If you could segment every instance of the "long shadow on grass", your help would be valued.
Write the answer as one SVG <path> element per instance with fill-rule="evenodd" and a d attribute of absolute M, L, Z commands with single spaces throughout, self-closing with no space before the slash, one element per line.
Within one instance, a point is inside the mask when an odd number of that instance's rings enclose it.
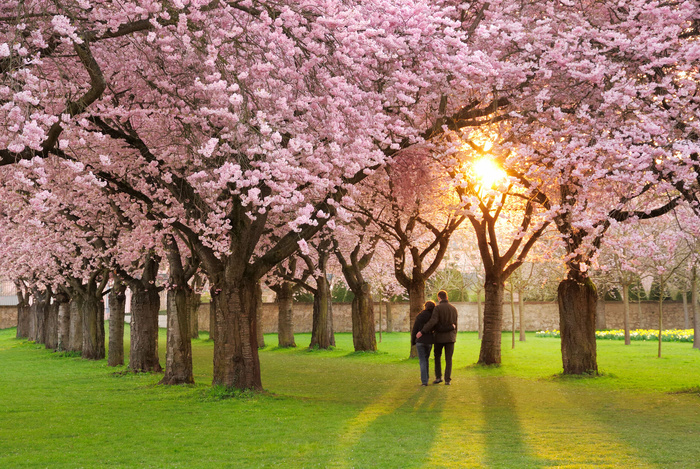
<path fill-rule="evenodd" d="M 353 418 L 346 422 L 339 438 L 332 442 L 333 448 L 325 467 L 422 467 L 430 455 L 429 451 L 440 429 L 444 396 L 432 389 L 417 386 L 407 390 L 406 384 L 403 383 L 389 390 L 373 403 L 367 406 Z"/>
<path fill-rule="evenodd" d="M 484 436 L 486 467 L 516 467 L 520 468 L 541 467 L 551 465 L 550 461 L 538 458 L 531 454 L 529 447 L 523 438 L 523 432 L 519 420 L 516 406 L 516 402 L 506 379 L 479 376 L 475 377 L 482 403 L 484 426 L 483 430 Z"/>
<path fill-rule="evenodd" d="M 605 433 L 614 436 L 618 444 L 631 448 L 635 458 L 645 462 L 652 466 L 665 467 L 698 467 L 697 450 L 700 446 L 700 400 L 691 399 L 690 406 L 687 400 L 668 393 L 660 395 L 637 395 L 601 392 L 591 393 L 588 399 L 580 399 L 575 403 L 584 408 Z"/>

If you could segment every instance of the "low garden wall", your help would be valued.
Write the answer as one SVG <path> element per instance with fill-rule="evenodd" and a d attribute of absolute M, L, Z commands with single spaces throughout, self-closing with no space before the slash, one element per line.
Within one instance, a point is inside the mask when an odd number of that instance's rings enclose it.
<path fill-rule="evenodd" d="M 559 329 L 558 306 L 553 302 L 526 302 L 523 316 L 525 329 L 529 331 Z M 381 318 L 381 331 L 409 331 L 409 303 L 393 303 L 390 308 L 389 321 L 390 328 L 387 328 L 387 305 L 376 303 L 375 308 L 376 328 Z M 643 302 L 631 304 L 630 325 L 631 329 L 658 329 L 658 302 Z M 599 329 L 623 329 L 623 304 L 619 302 L 600 302 L 599 307 L 599 320 L 605 319 L 599 323 Z M 665 302 L 663 306 L 663 329 L 686 329 L 684 307 L 681 302 Z M 459 329 L 463 331 L 477 331 L 477 304 L 465 302 L 454 303 L 459 313 Z M 296 332 L 310 332 L 312 323 L 312 303 L 295 303 L 294 308 L 294 328 Z M 352 332 L 351 316 L 351 305 L 347 303 L 333 304 L 334 331 L 339 332 Z M 278 310 L 276 303 L 264 303 L 262 323 L 264 333 L 277 333 Z M 0 329 L 17 326 L 17 306 L 0 306 Z M 203 303 L 199 309 L 199 322 L 200 330 L 209 331 L 209 303 Z M 504 307 L 503 330 L 511 330 L 511 316 L 510 303 L 505 303 Z M 515 307 L 516 329 L 519 324 L 519 311 L 516 303 Z M 688 329 L 693 327 L 692 310 L 689 314 Z"/>

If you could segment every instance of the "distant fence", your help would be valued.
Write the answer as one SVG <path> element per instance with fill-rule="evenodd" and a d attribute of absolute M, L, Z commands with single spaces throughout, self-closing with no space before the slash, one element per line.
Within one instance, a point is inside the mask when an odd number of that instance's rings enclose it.
<path fill-rule="evenodd" d="M 529 331 L 559 329 L 558 306 L 554 302 L 526 302 L 523 316 L 525 329 Z M 658 327 L 658 302 L 643 302 L 631 304 L 630 325 L 631 329 L 653 329 Z M 599 328 L 616 329 L 623 329 L 623 306 L 621 302 L 600 302 L 598 318 L 606 318 Z M 684 307 L 682 303 L 668 301 L 663 306 L 663 323 L 665 329 L 686 329 Z M 456 306 L 459 314 L 459 329 L 463 331 L 477 331 L 477 303 L 457 302 Z M 391 303 L 391 331 L 406 331 L 410 330 L 409 319 L 409 303 Z M 333 304 L 333 313 L 334 331 L 339 332 L 352 332 L 351 314 L 351 305 L 346 303 Z M 294 303 L 294 331 L 299 332 L 311 332 L 312 303 Z M 262 328 L 265 333 L 277 333 L 278 314 L 277 303 L 264 303 L 263 308 Z M 17 306 L 0 306 L 0 329 L 17 326 Z M 375 325 L 378 330 L 381 319 L 381 331 L 387 331 L 387 313 L 385 304 L 375 303 Z M 200 330 L 209 331 L 209 303 L 203 303 L 199 309 L 199 322 Z M 504 306 L 503 330 L 511 330 L 511 315 L 510 306 L 507 302 Z M 688 328 L 693 328 L 692 311 L 688 311 Z M 517 303 L 515 307 L 516 329 L 519 325 L 519 313 Z"/>

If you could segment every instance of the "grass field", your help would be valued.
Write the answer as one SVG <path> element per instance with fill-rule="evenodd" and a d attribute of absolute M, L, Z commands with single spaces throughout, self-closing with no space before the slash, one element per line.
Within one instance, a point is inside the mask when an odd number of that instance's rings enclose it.
<path fill-rule="evenodd" d="M 0 330 L 0 468 L 195 467 L 290 467 L 358 468 L 463 467 L 700 467 L 700 353 L 687 343 L 663 343 L 663 359 L 656 358 L 657 342 L 598 341 L 598 360 L 603 376 L 595 378 L 565 378 L 556 375 L 562 370 L 558 339 L 528 337 L 511 351 L 509 335 L 504 335 L 503 364 L 498 368 L 474 367 L 480 345 L 475 333 L 459 333 L 454 362 L 453 386 L 419 387 L 418 361 L 407 359 L 408 333 L 384 334 L 378 353 L 353 353 L 350 334 L 337 334 L 337 348 L 332 351 L 308 351 L 309 334 L 297 334 L 298 349 L 275 349 L 276 336 L 266 335 L 267 347 L 260 352 L 265 393 L 222 399 L 219 390 L 211 389 L 212 343 L 206 340 L 193 341 L 196 386 L 163 387 L 156 384 L 161 375 L 133 375 L 106 366 L 106 361 L 92 362 L 47 351 L 43 347 L 14 338 L 15 329 Z M 166 339 L 161 335 L 161 352 Z"/>

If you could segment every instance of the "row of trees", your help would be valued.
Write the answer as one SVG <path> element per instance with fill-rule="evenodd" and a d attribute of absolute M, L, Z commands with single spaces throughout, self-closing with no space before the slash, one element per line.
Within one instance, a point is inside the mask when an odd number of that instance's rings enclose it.
<path fill-rule="evenodd" d="M 101 294 L 113 275 L 113 286 L 128 282 L 138 299 L 131 333 L 144 338 L 143 369 L 152 368 L 155 274 L 164 259 L 169 270 L 168 365 L 188 358 L 187 276 L 202 271 L 211 286 L 214 383 L 243 389 L 262 389 L 258 352 L 259 283 L 266 280 L 282 289 L 306 280 L 318 294 L 312 343 L 323 346 L 332 339 L 325 268 L 329 256 L 337 255 L 356 302 L 353 317 L 357 348 L 374 347 L 369 286 L 363 275 L 379 239 L 390 240 L 395 278 L 409 292 L 412 319 L 423 305 L 426 281 L 438 267 L 453 232 L 463 223 L 472 226 L 485 274 L 484 328 L 479 364 L 499 364 L 504 283 L 523 263 L 550 226 L 557 228 L 568 275 L 559 288 L 564 373 L 595 372 L 595 290 L 588 273 L 608 230 L 620 224 L 660 216 L 685 203 L 693 216 L 697 210 L 698 112 L 697 67 L 698 5 L 693 1 L 567 2 L 446 1 L 389 0 L 369 2 L 304 1 L 110 2 L 61 2 L 5 2 L 0 8 L 0 137 L 2 250 L 6 274 L 42 291 L 85 290 L 84 331 L 99 323 Z M 475 170 L 486 157 L 505 171 L 504 177 L 488 178 Z M 99 331 L 88 346 L 100 348 Z"/>

